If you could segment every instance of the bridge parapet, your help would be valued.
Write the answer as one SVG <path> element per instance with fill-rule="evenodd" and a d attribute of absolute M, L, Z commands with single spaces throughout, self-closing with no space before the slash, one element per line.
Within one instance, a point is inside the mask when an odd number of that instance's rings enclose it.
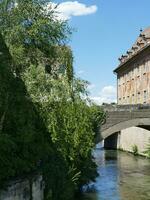
<path fill-rule="evenodd" d="M 136 105 L 131 104 L 125 105 L 111 104 L 105 104 L 101 107 L 105 110 L 103 111 L 130 111 L 139 110 L 143 110 L 143 109 L 145 110 L 150 109 L 150 104 L 134 104 Z"/>

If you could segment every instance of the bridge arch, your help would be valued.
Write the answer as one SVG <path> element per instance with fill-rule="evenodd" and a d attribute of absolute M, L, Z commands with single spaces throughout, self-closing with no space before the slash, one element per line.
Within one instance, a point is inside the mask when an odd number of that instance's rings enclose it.
<path fill-rule="evenodd" d="M 120 122 L 116 124 L 115 124 L 108 128 L 104 130 L 101 130 L 100 132 L 100 136 L 99 141 L 103 140 L 115 133 L 127 128 L 134 127 L 141 127 L 145 129 L 150 130 L 150 118 L 134 118 L 136 119 L 132 119 Z"/>

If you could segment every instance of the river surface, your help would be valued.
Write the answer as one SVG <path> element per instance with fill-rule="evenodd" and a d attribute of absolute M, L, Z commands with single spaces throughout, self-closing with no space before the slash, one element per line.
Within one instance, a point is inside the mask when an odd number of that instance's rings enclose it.
<path fill-rule="evenodd" d="M 80 200 L 150 200 L 150 160 L 143 157 L 138 156 L 134 156 L 129 153 L 118 151 L 109 150 L 105 150 L 102 148 L 96 148 L 94 151 L 95 160 L 98 166 L 98 171 L 99 175 L 97 178 L 95 183 L 90 183 L 87 190 L 84 194 L 83 198 Z"/>

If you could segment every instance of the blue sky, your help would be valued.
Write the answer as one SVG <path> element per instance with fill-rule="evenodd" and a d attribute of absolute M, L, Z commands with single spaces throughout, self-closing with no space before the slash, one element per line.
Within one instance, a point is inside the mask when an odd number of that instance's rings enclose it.
<path fill-rule="evenodd" d="M 118 57 L 125 53 L 132 45 L 135 41 L 139 34 L 141 28 L 143 29 L 150 26 L 150 14 L 149 10 L 150 6 L 150 0 L 87 0 L 65 1 L 55 0 L 56 3 L 60 3 L 60 10 L 65 18 L 69 19 L 69 24 L 77 30 L 73 34 L 70 44 L 73 50 L 74 54 L 74 65 L 76 74 L 82 78 L 88 80 L 91 84 L 90 88 L 91 96 L 95 101 L 100 103 L 104 101 L 106 102 L 115 101 L 116 97 L 116 77 L 113 73 L 113 69 L 118 66 Z"/>

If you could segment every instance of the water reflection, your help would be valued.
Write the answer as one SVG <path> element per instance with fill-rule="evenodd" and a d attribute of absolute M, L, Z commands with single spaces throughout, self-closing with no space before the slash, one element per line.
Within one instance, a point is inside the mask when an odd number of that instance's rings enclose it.
<path fill-rule="evenodd" d="M 83 200 L 138 200 L 150 200 L 150 160 L 142 157 L 136 157 L 128 153 L 109 150 L 104 150 L 99 148 L 94 151 L 95 160 L 98 166 L 98 171 L 99 175 L 97 178 L 95 183 L 91 183 L 88 187 L 88 193 L 87 191 L 82 199 Z M 90 188 L 91 190 L 93 192 L 90 192 Z"/>

